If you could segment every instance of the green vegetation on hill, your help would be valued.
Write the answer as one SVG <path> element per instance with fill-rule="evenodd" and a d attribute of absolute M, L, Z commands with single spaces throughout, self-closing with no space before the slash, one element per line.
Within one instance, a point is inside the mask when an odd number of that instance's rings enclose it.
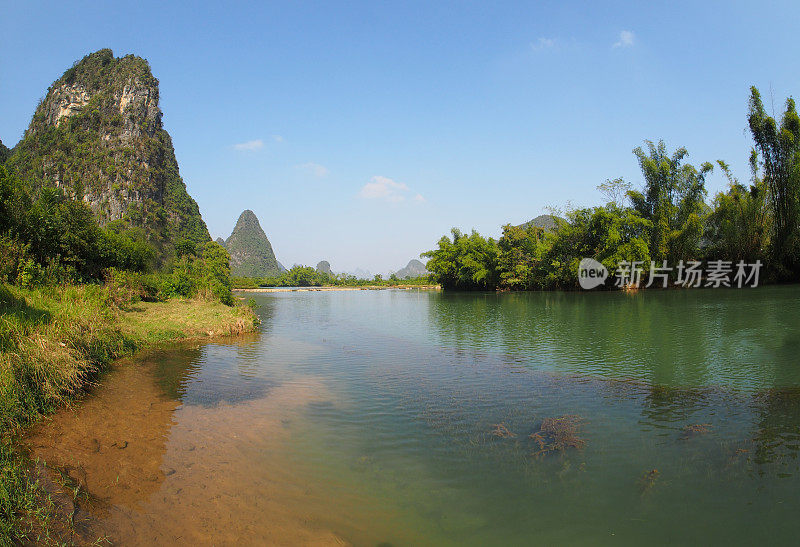
<path fill-rule="evenodd" d="M 11 154 L 11 150 L 6 147 L 2 142 L 0 139 L 0 164 L 4 163 Z"/>
<path fill-rule="evenodd" d="M 539 215 L 533 219 L 518 226 L 523 229 L 526 229 L 530 226 L 544 229 L 546 231 L 551 231 L 557 229 L 559 220 L 565 220 L 561 218 L 553 215 Z"/>
<path fill-rule="evenodd" d="M 101 278 L 105 269 L 114 268 L 144 271 L 153 256 L 153 251 L 146 242 L 132 234 L 101 228 L 85 203 L 70 197 L 60 188 L 45 188 L 36 193 L 0 165 L 0 280 L 28 286 L 49 282 L 86 281 Z"/>
<path fill-rule="evenodd" d="M 211 240 L 199 245 L 186 241 L 175 247 L 175 256 L 168 266 L 155 273 L 147 273 L 154 251 L 142 237 L 136 238 L 136 232 L 118 233 L 112 229 L 100 227 L 85 203 L 67 195 L 60 188 L 44 188 L 33 197 L 27 186 L 0 166 L 0 282 L 8 282 L 23 287 L 29 287 L 60 283 L 97 282 L 122 273 L 139 278 L 149 292 L 146 297 L 157 298 L 205 296 L 228 304 L 232 304 L 229 257 L 224 248 Z"/>
<path fill-rule="evenodd" d="M 225 243 L 225 247 L 230 255 L 232 274 L 236 277 L 261 277 L 278 275 L 281 271 L 271 245 L 256 216 L 251 210 L 245 210 L 241 214 L 233 231 Z"/>
<path fill-rule="evenodd" d="M 435 249 L 425 253 L 432 278 L 446 289 L 469 290 L 496 290 L 568 289 L 577 287 L 578 262 L 586 256 L 600 261 L 612 273 L 621 261 L 642 261 L 646 275 L 652 261 L 660 267 L 664 261 L 674 268 L 681 261 L 721 260 L 751 264 L 759 260 L 765 265 L 765 279 L 775 281 L 800 281 L 800 122 L 793 99 L 787 99 L 785 112 L 779 122 L 766 114 L 758 90 L 751 88 L 748 122 L 754 142 L 750 160 L 751 178 L 749 185 L 742 184 L 731 174 L 726 162 L 718 161 L 717 166 L 729 180 L 729 189 L 718 194 L 710 204 L 706 202 L 705 179 L 715 166 L 705 162 L 698 168 L 685 162 L 688 152 L 682 147 L 670 155 L 663 142 L 647 142 L 647 149 L 634 149 L 644 180 L 642 190 L 633 190 L 623 179 L 609 180 L 598 187 L 609 199 L 606 206 L 572 210 L 564 218 L 548 217 L 556 225 L 551 229 L 538 218 L 519 226 L 506 225 L 499 240 L 484 237 L 474 231 L 467 235 L 454 228 L 451 237 L 443 236 Z"/>
<path fill-rule="evenodd" d="M 37 108 L 27 131 L 6 162 L 9 169 L 28 184 L 33 194 L 57 187 L 69 196 L 87 202 L 101 225 L 112 226 L 115 231 L 137 230 L 154 247 L 156 263 L 163 264 L 173 256 L 175 245 L 186 240 L 197 246 L 211 239 L 196 203 L 189 195 L 180 176 L 170 136 L 162 127 L 158 83 L 145 60 L 132 55 L 116 59 L 110 49 L 104 49 L 84 57 L 53 83 Z"/>

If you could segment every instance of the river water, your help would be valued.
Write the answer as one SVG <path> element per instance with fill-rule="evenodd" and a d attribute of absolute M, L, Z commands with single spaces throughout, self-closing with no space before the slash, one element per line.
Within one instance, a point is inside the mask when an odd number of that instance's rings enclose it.
<path fill-rule="evenodd" d="M 638 293 L 447 294 L 430 291 L 285 292 L 254 295 L 263 324 L 258 334 L 152 351 L 118 364 L 94 395 L 34 430 L 26 441 L 32 453 L 83 486 L 77 525 L 125 544 L 246 544 L 467 545 L 701 543 L 707 544 L 796 543 L 800 527 L 800 286 L 734 290 L 642 291 Z"/>

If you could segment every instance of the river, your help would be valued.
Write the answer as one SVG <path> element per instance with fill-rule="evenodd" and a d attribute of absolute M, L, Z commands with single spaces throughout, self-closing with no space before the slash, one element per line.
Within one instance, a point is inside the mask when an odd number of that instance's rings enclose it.
<path fill-rule="evenodd" d="M 636 293 L 492 293 L 458 294 L 411 290 L 303 292 L 255 294 L 263 326 L 258 334 L 151 351 L 117 364 L 93 395 L 32 430 L 25 442 L 32 456 L 41 458 L 83 487 L 75 527 L 123 543 L 434 545 L 623 544 L 797 542 L 800 524 L 800 286 L 751 289 L 643 291 Z"/>

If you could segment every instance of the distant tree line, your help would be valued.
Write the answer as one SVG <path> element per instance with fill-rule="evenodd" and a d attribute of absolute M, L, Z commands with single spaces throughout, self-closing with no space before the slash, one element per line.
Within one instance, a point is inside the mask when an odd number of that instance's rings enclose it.
<path fill-rule="evenodd" d="M 500 239 L 486 238 L 475 231 L 466 234 L 455 228 L 439 240 L 437 248 L 421 255 L 430 258 L 426 266 L 432 278 L 446 289 L 465 290 L 512 290 L 567 289 L 577 287 L 578 263 L 585 257 L 597 259 L 612 273 L 622 261 L 643 263 L 646 273 L 652 263 L 673 265 L 689 260 L 762 261 L 768 279 L 775 282 L 800 281 L 800 122 L 793 98 L 788 98 L 783 116 L 777 121 L 766 113 L 759 91 L 752 86 L 748 107 L 748 123 L 754 142 L 750 157 L 750 180 L 746 185 L 732 175 L 726 162 L 704 163 L 698 167 L 685 162 L 688 152 L 683 147 L 670 154 L 663 142 L 646 142 L 646 148 L 634 149 L 644 180 L 644 186 L 637 191 L 622 179 L 608 180 L 598 187 L 608 199 L 606 205 L 569 211 L 564 219 L 557 219 L 555 229 L 547 230 L 532 225 L 504 226 Z M 705 178 L 716 168 L 720 169 L 729 182 L 728 189 L 717 194 L 710 203 L 706 202 Z"/>
<path fill-rule="evenodd" d="M 296 265 L 278 276 L 250 278 L 233 278 L 234 288 L 281 287 L 302 287 L 343 286 L 355 287 L 378 286 L 427 285 L 433 283 L 428 276 L 400 279 L 394 273 L 385 279 L 379 273 L 370 279 L 361 279 L 349 274 L 342 273 L 338 274 L 321 271 L 310 266 Z"/>

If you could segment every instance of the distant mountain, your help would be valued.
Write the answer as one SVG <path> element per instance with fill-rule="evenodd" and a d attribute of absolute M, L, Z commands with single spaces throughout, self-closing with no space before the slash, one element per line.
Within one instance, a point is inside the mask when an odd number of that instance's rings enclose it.
<path fill-rule="evenodd" d="M 271 245 L 256 216 L 251 210 L 245 210 L 241 214 L 231 235 L 225 242 L 225 247 L 230 255 L 231 272 L 234 277 L 260 277 L 280 275 L 280 268 Z"/>
<path fill-rule="evenodd" d="M 558 225 L 557 221 L 562 220 L 565 220 L 553 215 L 540 215 L 531 220 L 518 226 L 524 229 L 531 225 L 544 229 L 546 231 L 552 231 L 556 229 Z"/>
<path fill-rule="evenodd" d="M 360 268 L 356 268 L 353 272 L 347 272 L 347 275 L 351 275 L 359 279 L 371 279 L 374 277 L 370 274 L 369 270 L 365 270 Z"/>
<path fill-rule="evenodd" d="M 328 261 L 323 260 L 319 262 L 316 266 L 316 271 L 320 273 L 323 273 L 328 275 L 332 275 L 330 264 Z"/>
<path fill-rule="evenodd" d="M 225 247 L 225 241 L 223 238 L 219 237 L 214 241 L 223 247 Z"/>
<path fill-rule="evenodd" d="M 288 270 L 281 264 L 283 263 L 277 262 L 278 268 L 280 273 L 285 272 Z"/>
<path fill-rule="evenodd" d="M 407 266 L 394 273 L 400 279 L 416 278 L 429 274 L 424 265 L 420 260 L 412 259 L 407 265 Z"/>
<path fill-rule="evenodd" d="M 8 169 L 30 184 L 34 191 L 50 187 L 62 188 L 66 194 L 86 202 L 101 225 L 113 223 L 115 227 L 140 229 L 156 250 L 158 262 L 163 263 L 174 254 L 176 245 L 187 242 L 200 246 L 211 239 L 196 202 L 189 194 L 180 174 L 170 135 L 163 127 L 159 98 L 159 84 L 146 60 L 132 55 L 116 58 L 110 49 L 102 49 L 79 60 L 50 86 L 37 107 L 28 128 L 5 162 Z M 0 150 L 0 157 L 8 154 L 4 145 Z"/>

